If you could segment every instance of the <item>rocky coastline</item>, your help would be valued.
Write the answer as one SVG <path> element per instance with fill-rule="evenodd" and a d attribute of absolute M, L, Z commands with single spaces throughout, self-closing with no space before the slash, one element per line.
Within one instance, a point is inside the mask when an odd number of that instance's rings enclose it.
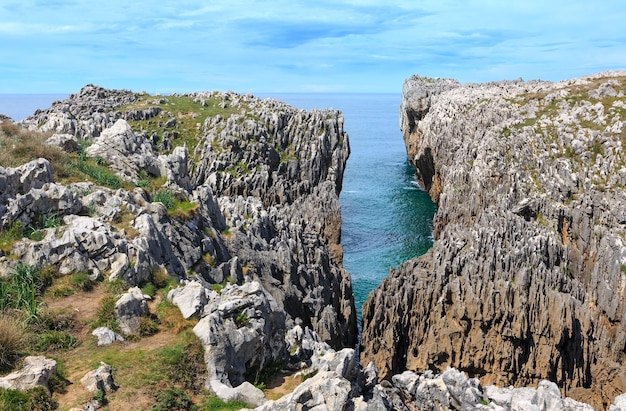
<path fill-rule="evenodd" d="M 462 84 L 450 79 L 433 79 L 413 76 L 404 83 L 400 123 L 410 161 L 417 167 L 417 178 L 439 208 L 433 222 L 434 245 L 424 256 L 401 265 L 370 295 L 363 308 L 363 331 L 360 362 L 374 361 L 381 378 L 388 379 L 402 370 L 442 372 L 453 366 L 486 384 L 534 386 L 544 380 L 554 381 L 564 395 L 590 404 L 596 409 L 606 409 L 626 388 L 625 360 L 626 316 L 626 259 L 624 207 L 626 178 L 625 135 L 626 72 L 611 72 L 556 83 L 540 81 L 511 81 L 481 84 Z"/>
<path fill-rule="evenodd" d="M 363 309 L 363 333 L 359 352 L 355 308 L 349 274 L 342 267 L 340 192 L 350 149 L 341 112 L 330 110 L 301 111 L 277 101 L 227 91 L 161 96 L 90 86 L 15 125 L 8 117 L 0 119 L 0 139 L 6 150 L 28 136 L 44 141 L 42 155 L 36 145 L 29 146 L 34 158 L 23 162 L 5 156 L 0 167 L 0 233 L 20 232 L 11 243 L 0 242 L 0 280 L 11 278 L 19 266 L 44 267 L 60 280 L 85 272 L 91 281 L 125 285 L 114 300 L 114 330 L 105 326 L 93 329 L 93 357 L 98 358 L 100 347 L 144 341 L 143 328 L 155 309 L 145 285 L 172 282 L 162 297 L 175 306 L 202 348 L 203 370 L 191 383 L 226 401 L 240 401 L 259 410 L 559 410 L 626 409 L 621 365 L 623 346 L 621 285 L 626 271 L 620 187 L 626 185 L 626 170 L 621 163 L 626 73 L 617 73 L 559 83 L 521 81 L 465 86 L 451 80 L 412 78 L 405 83 L 401 119 L 408 154 L 417 169 L 420 181 L 439 207 L 434 223 L 435 245 L 426 255 L 399 266 L 370 296 Z M 27 390 L 38 385 L 54 396 L 55 360 L 34 354 L 0 380 L 0 388 Z M 72 410 L 92 410 L 103 406 L 102 398 L 120 388 L 113 380 L 120 364 L 102 364 L 95 370 L 84 370 L 77 381 L 94 398 Z M 266 398 L 262 375 L 284 372 L 298 376 L 301 382 L 277 399 Z"/>

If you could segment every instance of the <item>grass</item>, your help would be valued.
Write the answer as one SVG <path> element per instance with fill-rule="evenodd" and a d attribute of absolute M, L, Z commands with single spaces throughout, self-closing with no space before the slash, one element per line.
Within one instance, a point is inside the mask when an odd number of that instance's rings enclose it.
<path fill-rule="evenodd" d="M 187 221 L 194 218 L 199 208 L 199 204 L 192 202 L 178 199 L 170 190 L 164 189 L 152 193 L 151 202 L 161 202 L 166 208 L 169 216 L 177 220 Z"/>
<path fill-rule="evenodd" d="M 0 370 L 4 370 L 12 368 L 19 357 L 19 354 L 26 348 L 28 341 L 27 326 L 25 322 L 18 317 L 7 313 L 2 313 L 0 316 Z"/>
<path fill-rule="evenodd" d="M 97 164 L 97 161 L 93 159 L 81 158 L 70 163 L 70 174 L 78 174 L 78 177 L 87 180 L 93 180 L 96 184 L 114 189 L 122 188 L 123 184 L 122 180 L 111 170 L 102 164 Z"/>
<path fill-rule="evenodd" d="M 25 231 L 23 225 L 19 222 L 14 222 L 0 229 L 0 250 L 6 255 L 10 254 L 14 244 L 25 236 Z"/>
<path fill-rule="evenodd" d="M 92 323 L 91 328 L 94 329 L 100 327 L 107 327 L 117 333 L 120 333 L 121 331 L 115 315 L 115 308 L 116 298 L 110 295 L 103 298 L 100 302 L 95 321 Z"/>
<path fill-rule="evenodd" d="M 0 279 L 0 311 L 5 312 L 10 309 L 18 311 L 29 321 L 36 320 L 41 306 L 41 303 L 39 298 L 48 284 L 41 274 L 41 270 L 35 266 L 30 266 L 22 263 L 18 263 L 10 276 Z"/>
<path fill-rule="evenodd" d="M 207 118 L 218 115 L 227 118 L 234 114 L 241 114 L 245 108 L 228 106 L 221 107 L 222 100 L 213 95 L 204 99 L 204 104 L 193 96 L 189 95 L 172 95 L 155 102 L 155 97 L 147 95 L 139 95 L 137 100 L 133 103 L 119 108 L 122 112 L 130 110 L 140 110 L 155 106 L 162 107 L 161 113 L 155 117 L 147 120 L 137 121 L 128 121 L 135 132 L 147 131 L 148 135 L 155 133 L 160 136 L 167 130 L 171 135 L 175 131 L 178 136 L 172 139 L 172 147 L 180 146 L 186 144 L 191 154 L 203 137 L 202 126 Z M 167 129 L 164 125 L 171 116 L 177 119 L 174 129 Z"/>
<path fill-rule="evenodd" d="M 58 148 L 44 144 L 46 140 L 50 137 L 50 133 L 40 133 L 27 130 L 13 123 L 4 122 L 0 124 L 0 164 L 4 167 L 17 167 L 23 164 L 38 158 L 46 158 L 51 164 L 55 179 L 66 178 L 69 174 L 67 167 L 69 155 Z"/>
<path fill-rule="evenodd" d="M 57 405 L 54 399 L 50 397 L 43 386 L 25 391 L 22 391 L 0 388 L 0 410 L 23 411 L 51 411 L 57 409 Z"/>

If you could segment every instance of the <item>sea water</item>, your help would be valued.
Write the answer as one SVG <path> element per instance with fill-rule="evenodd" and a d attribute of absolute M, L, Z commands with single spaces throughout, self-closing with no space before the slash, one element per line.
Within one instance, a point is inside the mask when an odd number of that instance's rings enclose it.
<path fill-rule="evenodd" d="M 345 172 L 340 202 L 342 209 L 342 242 L 344 250 L 344 266 L 352 276 L 356 307 L 360 323 L 362 305 L 368 295 L 388 274 L 389 269 L 409 259 L 424 254 L 432 244 L 432 219 L 436 207 L 427 195 L 415 184 L 414 177 L 415 170 L 408 162 L 401 132 L 398 126 L 400 94 L 274 94 L 268 93 L 259 97 L 272 97 L 302 109 L 331 108 L 341 110 L 344 117 L 344 129 L 349 134 L 351 153 Z M 46 109 L 54 101 L 68 96 L 60 94 L 0 94 L 0 112 L 18 121 L 34 113 L 35 109 Z"/>
<path fill-rule="evenodd" d="M 390 269 L 409 259 L 422 255 L 432 246 L 432 220 L 436 207 L 429 197 L 415 182 L 415 170 L 408 161 L 403 139 L 399 126 L 400 94 L 275 94 L 270 96 L 299 108 L 334 108 L 342 111 L 344 118 L 344 130 L 348 132 L 351 151 L 345 171 L 340 199 L 342 218 L 342 243 L 344 250 L 343 266 L 351 275 L 359 325 L 362 305 L 370 292 L 386 277 Z"/>
<path fill-rule="evenodd" d="M 4 94 L 0 93 L 0 113 L 10 117 L 15 121 L 21 121 L 34 113 L 38 109 L 45 109 L 51 106 L 55 100 L 61 100 L 67 98 L 70 94 Z"/>

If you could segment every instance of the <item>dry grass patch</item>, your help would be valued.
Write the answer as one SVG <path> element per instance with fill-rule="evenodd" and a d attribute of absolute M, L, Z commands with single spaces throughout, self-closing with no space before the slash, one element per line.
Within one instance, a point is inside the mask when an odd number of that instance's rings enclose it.
<path fill-rule="evenodd" d="M 69 155 L 58 148 L 44 144 L 46 140 L 50 137 L 50 133 L 40 133 L 27 130 L 16 124 L 7 122 L 4 122 L 0 124 L 0 164 L 4 167 L 16 167 L 38 158 L 44 158 L 50 161 L 56 179 L 64 178 L 69 176 L 69 172 L 67 166 L 69 163 Z"/>
<path fill-rule="evenodd" d="M 20 318 L 14 314 L 2 313 L 0 316 L 0 369 L 9 369 L 13 367 L 19 358 L 19 354 L 23 352 L 27 347 L 29 337 L 26 323 Z"/>

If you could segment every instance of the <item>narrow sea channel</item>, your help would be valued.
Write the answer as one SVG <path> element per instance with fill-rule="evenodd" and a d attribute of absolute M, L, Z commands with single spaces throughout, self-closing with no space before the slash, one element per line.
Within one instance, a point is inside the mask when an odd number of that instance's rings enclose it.
<path fill-rule="evenodd" d="M 345 173 L 340 201 L 342 209 L 342 242 L 344 249 L 344 266 L 352 276 L 359 326 L 361 321 L 361 308 L 368 294 L 387 276 L 389 269 L 411 258 L 424 254 L 432 246 L 432 220 L 436 207 L 427 194 L 414 183 L 414 168 L 409 164 L 399 124 L 400 94 L 338 94 L 279 94 L 267 95 L 302 109 L 331 108 L 342 110 L 344 117 L 344 128 L 349 134 L 351 150 Z"/>

